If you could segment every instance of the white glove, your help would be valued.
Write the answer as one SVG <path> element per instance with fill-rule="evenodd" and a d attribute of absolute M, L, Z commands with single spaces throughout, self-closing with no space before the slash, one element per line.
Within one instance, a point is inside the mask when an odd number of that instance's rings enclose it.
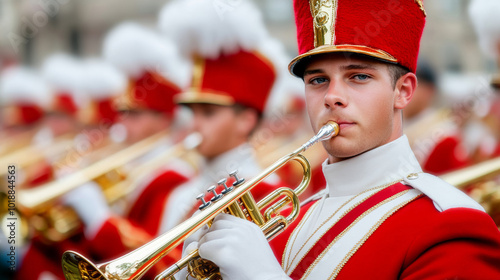
<path fill-rule="evenodd" d="M 63 197 L 64 204 L 65 204 L 73 208 L 77 213 L 84 224 L 85 228 L 85 234 L 88 238 L 92 239 L 107 219 L 110 219 L 111 213 L 109 207 L 100 187 L 94 182 L 88 182 L 70 192 Z"/>
<path fill-rule="evenodd" d="M 190 253 L 198 249 L 198 240 L 208 231 L 208 227 L 204 226 L 186 239 L 183 244 L 182 256 L 183 258 Z M 188 278 L 188 272 L 186 267 L 179 272 L 175 275 L 176 280 L 177 279 L 195 279 L 190 276 Z M 192 215 L 195 216 L 199 211 Z"/>
<path fill-rule="evenodd" d="M 252 222 L 226 214 L 220 214 L 214 220 L 214 222 L 208 231 L 199 241 L 198 247 L 200 256 L 215 263 L 220 269 L 221 275 L 224 280 L 275 280 L 290 279 L 284 272 L 274 255 L 265 236 L 260 228 Z"/>

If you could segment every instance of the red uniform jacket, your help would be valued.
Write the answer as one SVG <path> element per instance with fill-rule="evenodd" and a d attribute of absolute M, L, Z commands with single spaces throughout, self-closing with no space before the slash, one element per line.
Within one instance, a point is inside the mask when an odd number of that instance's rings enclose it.
<path fill-rule="evenodd" d="M 454 208 L 439 212 L 428 197 L 422 196 L 396 212 L 383 223 L 352 256 L 341 270 L 336 279 L 500 279 L 500 233 L 491 218 L 485 213 L 477 210 L 466 208 Z M 281 261 L 285 246 L 291 233 L 298 223 L 297 221 L 283 233 L 270 242 L 277 258 Z M 301 219 L 314 201 L 301 208 Z"/>

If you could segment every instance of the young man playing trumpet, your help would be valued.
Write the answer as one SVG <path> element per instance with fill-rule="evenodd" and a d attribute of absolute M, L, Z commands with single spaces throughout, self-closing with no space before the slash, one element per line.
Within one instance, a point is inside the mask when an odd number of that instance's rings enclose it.
<path fill-rule="evenodd" d="M 217 216 L 209 230 L 187 241 L 185 253 L 197 247 L 201 257 L 218 264 L 223 279 L 379 279 L 498 279 L 500 275 L 500 234 L 492 220 L 479 205 L 463 193 L 434 176 L 423 173 L 402 132 L 402 111 L 411 100 L 417 85 L 415 72 L 420 40 L 425 22 L 425 12 L 422 1 L 407 0 L 395 1 L 367 1 L 329 0 L 317 1 L 295 0 L 294 4 L 300 55 L 290 63 L 291 74 L 304 79 L 307 107 L 313 129 L 317 132 L 327 121 L 335 121 L 341 126 L 339 135 L 322 143 L 329 156 L 322 166 L 328 188 L 303 205 L 300 221 L 273 241 L 274 254 L 260 228 L 250 222 L 225 214 Z"/>

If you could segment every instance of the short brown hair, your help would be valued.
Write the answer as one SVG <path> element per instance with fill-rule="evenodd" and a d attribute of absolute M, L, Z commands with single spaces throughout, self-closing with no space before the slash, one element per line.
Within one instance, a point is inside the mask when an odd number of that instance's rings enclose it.
<path fill-rule="evenodd" d="M 391 77 L 393 88 L 395 88 L 397 82 L 401 77 L 410 72 L 407 68 L 404 67 L 397 64 L 387 64 L 388 66 L 388 70 Z"/>

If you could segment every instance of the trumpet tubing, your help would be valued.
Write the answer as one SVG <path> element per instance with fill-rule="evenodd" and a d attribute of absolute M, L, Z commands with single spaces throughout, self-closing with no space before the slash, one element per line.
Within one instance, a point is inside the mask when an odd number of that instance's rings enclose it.
<path fill-rule="evenodd" d="M 469 196 L 470 196 L 484 207 L 486 211 L 500 228 L 500 189 L 499 182 L 491 179 L 500 173 L 500 157 L 499 157 L 481 162 L 469 167 L 450 172 L 441 176 L 441 179 L 462 190 L 467 189 Z"/>
<path fill-rule="evenodd" d="M 127 195 L 131 191 L 128 185 L 131 181 L 124 181 L 131 176 L 126 176 L 119 171 L 120 167 L 158 146 L 167 134 L 161 132 L 134 144 L 79 171 L 57 180 L 35 188 L 18 191 L 16 205 L 23 221 L 29 219 L 29 223 L 49 241 L 57 242 L 65 239 L 74 234 L 81 225 L 77 215 L 73 210 L 53 202 L 59 197 L 87 182 L 94 180 L 101 186 L 106 198 L 110 204 L 115 202 Z M 201 141 L 199 136 L 192 134 L 182 142 L 159 154 L 161 158 L 156 160 L 164 163 L 173 158 L 178 158 L 185 151 L 194 149 Z"/>
<path fill-rule="evenodd" d="M 240 180 L 234 174 L 236 181 L 233 189 L 212 203 L 204 202 L 201 207 L 202 211 L 152 241 L 122 257 L 106 263 L 95 265 L 83 256 L 73 251 L 68 251 L 63 254 L 62 265 L 65 276 L 67 280 L 80 279 L 140 279 L 144 274 L 148 270 L 170 251 L 206 224 L 210 223 L 219 213 L 225 211 L 246 217 L 255 217 L 262 222 L 261 227 L 269 238 L 278 233 L 294 220 L 298 212 L 299 204 L 297 196 L 306 189 L 310 179 L 310 166 L 306 159 L 300 154 L 317 142 L 329 139 L 339 133 L 339 126 L 335 123 L 329 122 L 311 139 L 293 152 L 283 157 L 267 168 L 262 173 L 246 182 Z M 260 182 L 291 160 L 296 160 L 305 167 L 303 181 L 293 190 L 284 188 L 270 194 L 259 203 L 255 203 L 249 192 Z M 197 252 L 193 252 L 189 258 L 183 258 L 159 277 L 173 279 L 173 274 L 187 265 L 196 258 Z M 276 212 L 287 204 L 289 200 L 293 202 L 295 210 L 287 217 L 283 217 Z M 217 271 L 209 275 L 202 279 L 217 279 Z M 269 206 L 267 211 L 262 215 L 259 207 L 265 207 Z M 243 212 L 235 209 L 246 203 Z M 269 204 L 279 198 L 278 202 L 272 205 Z"/>

